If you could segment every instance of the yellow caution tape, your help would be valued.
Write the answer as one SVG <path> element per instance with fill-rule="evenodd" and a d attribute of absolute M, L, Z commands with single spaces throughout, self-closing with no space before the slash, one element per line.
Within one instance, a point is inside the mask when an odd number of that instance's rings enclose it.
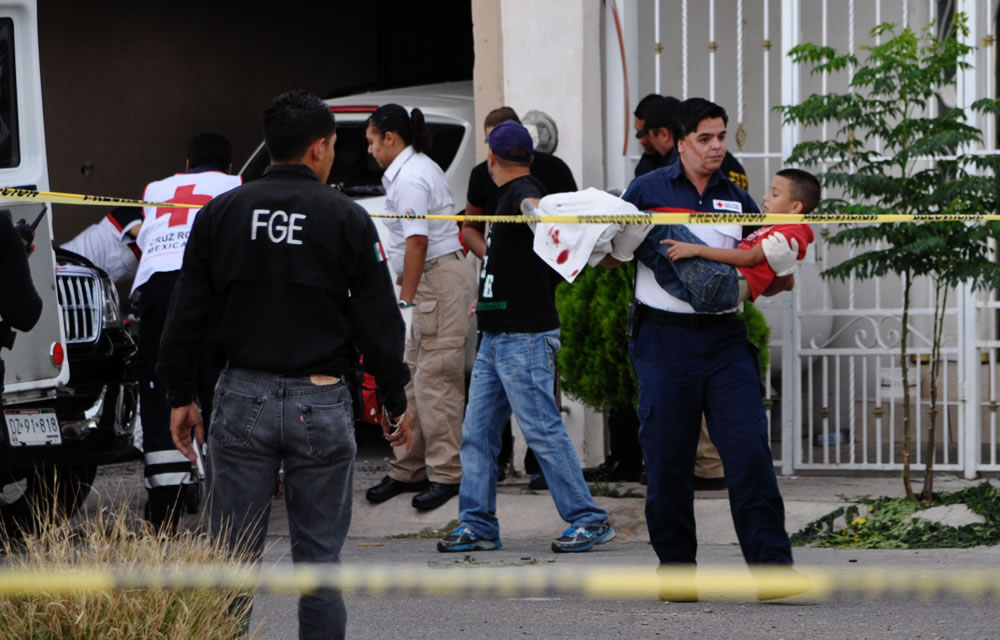
<path fill-rule="evenodd" d="M 204 205 L 198 204 L 153 202 L 134 199 L 66 193 L 37 191 L 33 190 L 16 188 L 0 188 L 0 201 L 39 202 L 82 205 L 121 206 L 145 206 L 169 208 L 188 208 L 195 209 L 200 208 Z"/>
<path fill-rule="evenodd" d="M 801 214 L 779 213 L 704 213 L 697 212 L 685 213 L 674 212 L 665 213 L 656 212 L 637 215 L 559 215 L 530 216 L 518 215 L 412 215 L 375 213 L 370 215 L 374 218 L 387 219 L 416 219 L 481 222 L 520 223 L 645 224 L 663 225 L 667 224 L 746 225 L 781 224 L 837 224 L 921 222 L 971 222 L 1000 221 L 1000 214 L 870 214 Z"/>
<path fill-rule="evenodd" d="M 396 595 L 443 597 L 466 597 L 470 595 L 521 597 L 573 595 L 591 599 L 661 599 L 679 601 L 769 599 L 797 596 L 822 600 L 837 594 L 853 594 L 876 598 L 891 597 L 909 598 L 956 597 L 966 599 L 1000 599 L 1000 574 L 994 570 L 937 571 L 878 568 L 832 571 L 810 569 L 701 567 L 696 570 L 679 568 L 514 566 L 510 567 L 440 567 L 309 565 L 263 569 L 227 565 L 132 569 L 65 567 L 57 569 L 8 569 L 0 572 L 0 595 L 7 597 L 30 597 L 105 592 L 117 589 L 213 589 L 298 594 L 327 588 L 375 596 Z"/>
<path fill-rule="evenodd" d="M 370 214 L 375 219 L 417 219 L 455 221 L 514 223 L 607 224 L 695 224 L 718 225 L 732 224 L 749 225 L 778 224 L 837 224 L 927 222 L 973 222 L 1000 221 L 1000 214 L 849 214 L 731 213 L 693 212 L 645 212 L 638 215 L 554 215 L 536 216 L 514 215 L 415 215 L 380 213 Z M 180 208 L 197 209 L 204 205 L 198 204 L 154 202 L 135 199 L 56 192 L 47 192 L 16 188 L 0 188 L 0 201 L 40 202 L 81 205 L 118 206 L 145 206 L 163 208 Z"/>

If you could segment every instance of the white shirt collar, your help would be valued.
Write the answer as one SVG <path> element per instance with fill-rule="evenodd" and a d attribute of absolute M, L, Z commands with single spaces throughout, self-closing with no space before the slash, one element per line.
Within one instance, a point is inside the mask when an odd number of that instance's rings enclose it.
<path fill-rule="evenodd" d="M 414 156 L 416 152 L 411 145 L 407 145 L 395 158 L 385 170 L 383 174 L 383 179 L 391 183 L 397 176 L 402 167 L 410 158 Z"/>

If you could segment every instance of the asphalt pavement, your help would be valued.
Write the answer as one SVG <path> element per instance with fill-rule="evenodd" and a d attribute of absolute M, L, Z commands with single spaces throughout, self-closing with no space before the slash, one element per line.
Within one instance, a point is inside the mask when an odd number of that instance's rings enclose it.
<path fill-rule="evenodd" d="M 389 637 L 448 639 L 573 638 L 830 638 L 997 638 L 996 600 L 872 598 L 860 593 L 818 601 L 802 595 L 770 603 L 730 601 L 667 603 L 656 600 L 590 600 L 578 595 L 552 594 L 545 597 L 505 597 L 470 594 L 453 598 L 432 598 L 397 594 L 379 596 L 348 592 L 349 638 L 384 640 Z M 364 489 L 377 483 L 386 472 L 388 451 L 366 443 L 355 465 L 354 510 L 350 535 L 342 554 L 345 566 L 423 566 L 460 571 L 479 571 L 486 567 L 502 567 L 515 571 L 524 566 L 593 567 L 629 566 L 655 568 L 655 556 L 648 544 L 641 497 L 596 497 L 597 503 L 608 510 L 618 538 L 583 554 L 553 554 L 548 545 L 566 526 L 559 518 L 547 491 L 529 491 L 526 477 L 507 478 L 499 487 L 497 504 L 504 545 L 500 550 L 467 554 L 439 554 L 430 530 L 443 530 L 457 518 L 457 497 L 432 512 L 419 513 L 409 504 L 413 494 L 403 494 L 380 505 L 367 504 Z M 786 526 L 790 533 L 858 496 L 903 495 L 897 475 L 864 476 L 842 473 L 778 477 L 786 506 Z M 963 550 L 871 551 L 795 548 L 794 555 L 800 567 L 850 571 L 873 568 L 979 569 L 1000 564 L 1000 548 L 984 547 Z M 726 491 L 706 491 L 695 495 L 700 565 L 744 567 L 731 520 Z M 261 594 L 256 600 L 254 619 L 258 639 L 297 638 L 295 597 Z M 141 466 L 135 463 L 101 469 L 95 495 L 129 494 L 136 508 L 141 502 Z M 272 506 L 265 566 L 290 564 L 285 503 L 277 496 Z M 957 490 L 972 483 L 944 474 L 935 480 L 938 491 Z M 645 488 L 637 483 L 612 483 L 607 487 L 621 494 L 643 495 Z M 186 516 L 186 522 L 193 525 L 197 516 Z"/>

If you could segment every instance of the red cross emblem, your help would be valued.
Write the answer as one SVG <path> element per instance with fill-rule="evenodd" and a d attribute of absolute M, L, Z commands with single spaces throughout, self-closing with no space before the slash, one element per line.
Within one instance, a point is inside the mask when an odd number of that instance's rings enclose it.
<path fill-rule="evenodd" d="M 173 197 L 165 202 L 168 203 L 204 205 L 213 198 L 209 195 L 197 194 L 193 193 L 195 185 L 185 185 L 177 188 Z M 168 227 L 178 226 L 187 224 L 190 214 L 195 209 L 179 208 L 159 207 L 156 211 L 155 217 L 158 218 L 165 215 L 169 215 Z"/>

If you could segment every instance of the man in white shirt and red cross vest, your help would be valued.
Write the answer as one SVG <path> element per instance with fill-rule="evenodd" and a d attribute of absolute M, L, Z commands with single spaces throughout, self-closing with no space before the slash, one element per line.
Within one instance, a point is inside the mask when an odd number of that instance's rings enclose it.
<path fill-rule="evenodd" d="M 155 372 L 161 336 L 173 288 L 182 265 L 186 243 L 199 209 L 182 207 L 144 207 L 144 218 L 137 240 L 141 256 L 131 295 L 134 311 L 139 319 L 139 354 L 138 358 L 145 475 L 144 484 L 148 493 L 146 518 L 157 530 L 165 526 L 173 532 L 179 519 L 186 486 L 193 482 L 191 463 L 173 444 L 169 430 L 170 408 L 162 385 Z M 232 151 L 228 140 L 218 133 L 201 133 L 192 138 L 187 149 L 185 172 L 149 183 L 142 198 L 149 202 L 204 205 L 213 198 L 240 185 L 242 178 L 230 175 Z M 202 373 L 206 388 L 211 386 L 210 358 L 206 357 Z M 202 410 L 207 413 L 210 399 L 205 392 L 202 399 Z"/>

